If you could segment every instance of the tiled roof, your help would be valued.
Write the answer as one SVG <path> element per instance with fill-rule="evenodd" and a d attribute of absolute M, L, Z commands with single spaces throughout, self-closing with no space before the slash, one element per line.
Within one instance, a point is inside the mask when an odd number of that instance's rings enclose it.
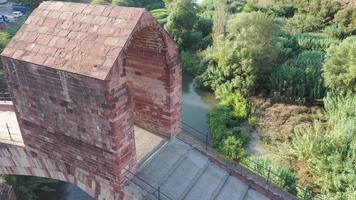
<path fill-rule="evenodd" d="M 145 9 L 135 8 L 106 6 L 102 5 L 92 5 L 76 3 L 58 2 L 42 2 L 39 7 L 35 9 L 18 32 L 11 40 L 1 55 L 8 57 L 44 66 L 87 76 L 99 79 L 105 79 L 113 64 L 143 13 Z"/>

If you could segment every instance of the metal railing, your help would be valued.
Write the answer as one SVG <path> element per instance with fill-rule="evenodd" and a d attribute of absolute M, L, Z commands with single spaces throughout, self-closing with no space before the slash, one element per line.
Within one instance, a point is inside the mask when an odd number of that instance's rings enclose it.
<path fill-rule="evenodd" d="M 0 125 L 0 134 L 4 134 L 8 136 L 10 140 L 10 141 L 15 142 L 22 142 L 19 140 L 15 140 L 16 136 L 18 137 L 22 137 L 21 132 L 19 127 L 13 127 L 11 126 L 7 123 L 4 124 L 6 125 Z"/>
<path fill-rule="evenodd" d="M 156 187 L 149 183 L 145 180 L 137 175 L 126 168 L 125 167 L 125 171 L 128 173 L 124 175 L 129 181 L 136 185 L 140 188 L 144 190 L 150 195 L 150 199 L 165 200 L 175 200 L 166 194 L 162 192 L 160 186 Z"/>
<path fill-rule="evenodd" d="M 3 102 L 7 101 L 11 101 L 12 100 L 11 97 L 10 93 L 6 92 L 0 92 L 0 101 L 5 101 Z"/>
<path fill-rule="evenodd" d="M 273 167 L 268 167 L 247 157 L 237 163 L 244 167 L 264 178 L 266 181 L 274 184 L 293 195 L 297 195 L 298 191 L 302 191 L 302 194 L 299 193 L 299 198 L 302 198 L 304 200 L 322 200 L 322 198 L 318 197 L 310 188 L 302 186 L 296 183 L 296 178 L 291 178 L 288 176 L 282 176 L 278 173 L 271 168 Z M 200 148 L 190 144 L 192 142 L 178 135 L 177 139 L 178 139 L 187 144 L 188 144 L 199 151 L 203 151 L 208 155 L 216 154 L 219 155 L 213 146 L 210 140 L 210 134 L 202 131 L 198 130 L 185 122 L 181 121 L 181 129 L 200 142 Z M 225 167 L 227 169 L 230 171 L 235 171 L 237 167 L 236 168 L 236 163 L 223 159 L 219 159 Z M 197 137 L 198 134 L 202 137 Z"/>

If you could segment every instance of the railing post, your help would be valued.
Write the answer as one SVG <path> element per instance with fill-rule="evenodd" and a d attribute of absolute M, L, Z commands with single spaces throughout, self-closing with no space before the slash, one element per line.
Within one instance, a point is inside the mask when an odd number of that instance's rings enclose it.
<path fill-rule="evenodd" d="M 208 133 L 206 133 L 206 140 L 205 145 L 205 149 L 207 152 L 208 144 Z"/>
<path fill-rule="evenodd" d="M 12 141 L 13 141 L 12 137 L 11 136 L 10 130 L 8 124 L 6 122 L 6 125 L 11 142 Z"/>
<path fill-rule="evenodd" d="M 267 182 L 270 182 L 270 177 L 271 167 L 269 167 L 268 170 L 267 178 Z"/>
<path fill-rule="evenodd" d="M 160 187 L 159 185 L 158 190 L 157 199 L 160 200 Z"/>

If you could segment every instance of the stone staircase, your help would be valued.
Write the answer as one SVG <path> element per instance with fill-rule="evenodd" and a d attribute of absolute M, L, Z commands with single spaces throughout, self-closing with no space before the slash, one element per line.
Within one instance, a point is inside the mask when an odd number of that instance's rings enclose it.
<path fill-rule="evenodd" d="M 137 177 L 131 181 L 144 190 L 149 192 L 141 199 L 157 199 L 157 192 L 154 188 L 160 187 L 161 194 L 159 199 L 168 200 L 266 200 L 268 198 L 250 188 L 238 179 L 230 175 L 216 164 L 210 162 L 208 158 L 188 145 L 179 140 L 175 139 L 164 143 L 145 159 L 141 162 L 137 173 Z"/>

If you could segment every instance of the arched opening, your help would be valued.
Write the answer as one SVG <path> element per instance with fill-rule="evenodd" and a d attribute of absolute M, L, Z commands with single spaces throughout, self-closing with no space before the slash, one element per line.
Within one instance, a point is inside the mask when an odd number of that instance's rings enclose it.
<path fill-rule="evenodd" d="M 152 27 L 148 27 L 141 30 L 139 33 L 135 34 L 132 42 L 127 51 L 127 55 L 124 64 L 129 90 L 131 97 L 135 124 L 145 129 L 159 134 L 168 135 L 170 134 L 165 125 L 170 122 L 170 115 L 169 111 L 170 107 L 170 98 L 169 94 L 170 86 L 170 74 L 167 66 L 166 53 L 166 45 L 159 31 Z"/>

